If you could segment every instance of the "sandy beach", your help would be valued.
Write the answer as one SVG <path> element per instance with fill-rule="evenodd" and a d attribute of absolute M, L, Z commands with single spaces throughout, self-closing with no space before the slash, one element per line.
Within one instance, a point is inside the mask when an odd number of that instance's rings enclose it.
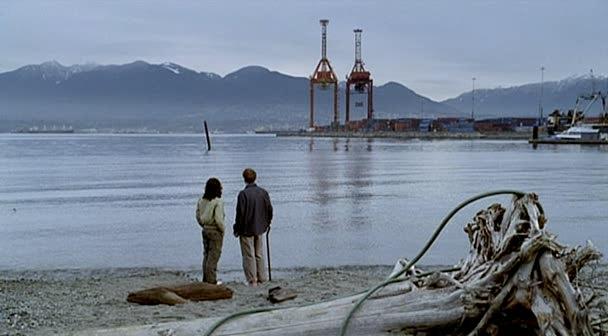
<path fill-rule="evenodd" d="M 249 308 L 271 306 L 265 296 L 270 288 L 277 286 L 297 290 L 297 299 L 277 305 L 288 306 L 334 299 L 363 291 L 389 274 L 393 266 L 343 266 L 341 267 L 319 268 L 278 269 L 273 272 L 273 281 L 256 288 L 247 287 L 243 282 L 241 271 L 237 270 L 221 273 L 220 276 L 235 293 L 233 299 L 210 302 L 202 302 L 173 306 L 143 306 L 126 302 L 126 296 L 130 292 L 152 287 L 200 280 L 200 272 L 144 268 L 134 269 L 71 270 L 37 271 L 0 271 L 0 335 L 47 335 L 68 333 L 73 331 L 184 320 L 207 317 L 222 316 Z"/>

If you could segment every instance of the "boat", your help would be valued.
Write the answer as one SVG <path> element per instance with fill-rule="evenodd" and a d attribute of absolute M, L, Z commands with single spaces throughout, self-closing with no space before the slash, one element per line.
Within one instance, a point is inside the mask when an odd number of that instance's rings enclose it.
<path fill-rule="evenodd" d="M 557 109 L 547 117 L 546 128 L 548 136 L 553 136 L 562 132 L 566 131 L 573 123 L 575 124 L 583 120 L 583 116 L 581 112 L 575 113 L 573 109 L 568 110 L 568 112 L 562 112 L 558 109 Z"/>
<path fill-rule="evenodd" d="M 570 128 L 565 131 L 554 136 L 555 139 L 564 140 L 582 140 L 586 141 L 593 140 L 608 140 L 608 134 L 604 133 L 600 133 L 600 130 L 589 125 L 582 125 L 580 126 L 575 126 Z"/>
<path fill-rule="evenodd" d="M 15 133 L 39 134 L 69 134 L 74 133 L 74 129 L 70 126 L 63 125 L 62 127 L 54 126 L 48 127 L 47 128 L 45 124 L 43 127 L 34 126 L 32 127 L 20 129 L 14 132 Z"/>
<path fill-rule="evenodd" d="M 528 143 L 537 144 L 573 144 L 596 145 L 608 145 L 608 124 L 581 124 L 569 128 L 565 131 L 549 137 L 537 139 L 531 139 Z"/>
<path fill-rule="evenodd" d="M 547 129 L 549 136 L 542 138 L 536 138 L 535 134 L 529 143 L 536 144 L 608 144 L 608 107 L 607 102 L 608 93 L 603 93 L 600 91 L 594 91 L 590 94 L 581 95 L 577 98 L 574 110 L 569 110 L 567 114 L 563 114 L 556 110 L 549 117 L 547 121 Z M 596 118 L 585 118 L 585 113 L 590 109 L 592 105 L 599 101 L 602 105 L 600 115 Z M 588 102 L 586 106 L 580 109 L 582 102 Z"/>

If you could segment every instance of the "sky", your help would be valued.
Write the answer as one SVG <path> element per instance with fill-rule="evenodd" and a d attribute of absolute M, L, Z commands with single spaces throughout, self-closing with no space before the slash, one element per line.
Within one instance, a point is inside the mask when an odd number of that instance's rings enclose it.
<path fill-rule="evenodd" d="M 591 68 L 597 74 L 608 74 L 608 0 L 563 1 L 559 0 L 501 1 L 462 0 L 390 1 L 337 0 L 275 1 L 262 0 L 216 1 L 177 0 L 173 1 L 97 0 L 64 1 L 0 0 L 0 72 L 13 70 L 24 65 L 56 60 L 65 65 L 80 63 L 119 64 L 140 60 L 156 63 L 170 61 L 198 71 L 208 71 L 224 75 L 247 65 L 259 65 L 295 76 L 310 76 L 320 57 L 320 19 L 329 19 L 328 36 L 328 57 L 339 78 L 345 78 L 354 63 L 354 27 L 363 29 L 362 53 L 366 68 L 371 71 L 375 84 L 395 81 L 437 101 L 471 90 L 473 76 L 476 88 L 504 87 L 541 80 L 540 66 L 545 66 L 545 80 L 557 80 L 574 75 L 587 74 Z"/>

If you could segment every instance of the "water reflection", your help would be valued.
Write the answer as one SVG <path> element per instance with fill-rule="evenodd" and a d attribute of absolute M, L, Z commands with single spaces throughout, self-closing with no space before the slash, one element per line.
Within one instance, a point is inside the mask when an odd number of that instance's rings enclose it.
<path fill-rule="evenodd" d="M 332 154 L 326 151 L 320 150 L 312 152 L 311 160 L 307 160 L 308 170 L 310 175 L 308 180 L 312 182 L 312 193 L 311 198 L 315 204 L 321 205 L 319 207 L 315 206 L 315 218 L 314 222 L 318 224 L 329 217 L 327 211 L 327 206 L 331 199 L 330 193 L 332 181 L 335 173 L 332 166 L 330 157 Z M 311 137 L 310 144 L 310 148 L 314 148 L 314 141 Z"/>
<path fill-rule="evenodd" d="M 367 139 L 366 151 L 356 149 L 351 152 L 349 161 L 351 164 L 344 170 L 346 178 L 346 199 L 348 199 L 349 212 L 349 225 L 353 228 L 359 228 L 366 225 L 369 226 L 371 222 L 370 215 L 373 211 L 373 207 L 370 202 L 372 193 L 371 189 L 373 185 L 370 177 L 372 168 L 372 159 L 368 152 L 371 151 L 371 147 L 372 139 Z"/>

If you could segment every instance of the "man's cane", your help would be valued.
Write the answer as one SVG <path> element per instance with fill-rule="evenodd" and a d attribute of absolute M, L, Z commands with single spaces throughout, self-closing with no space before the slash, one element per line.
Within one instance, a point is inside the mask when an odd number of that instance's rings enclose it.
<path fill-rule="evenodd" d="M 271 265 L 270 250 L 269 235 L 270 231 L 270 227 L 269 225 L 266 235 L 266 239 L 267 253 L 268 269 L 268 273 L 269 281 L 272 281 L 271 270 Z"/>

